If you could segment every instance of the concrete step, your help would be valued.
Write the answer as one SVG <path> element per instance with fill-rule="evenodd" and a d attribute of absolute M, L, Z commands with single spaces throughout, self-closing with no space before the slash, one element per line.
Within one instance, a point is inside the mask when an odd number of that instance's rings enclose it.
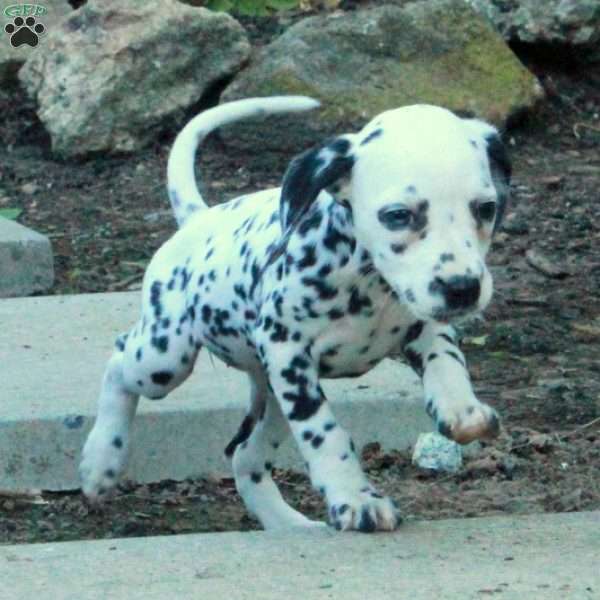
<path fill-rule="evenodd" d="M 600 512 L 489 518 L 408 523 L 393 534 L 338 533 L 326 528 L 277 534 L 264 532 L 204 534 L 0 547 L 1 599 L 24 600 L 41 597 L 56 600 L 148 600 L 214 598 L 265 600 L 286 598 L 364 600 L 476 600 L 495 597 L 504 600 L 597 600 L 600 596 L 598 561 L 600 554 Z"/>
<path fill-rule="evenodd" d="M 0 217 L 0 297 L 11 297 L 26 296 L 36 292 L 45 292 L 51 288 L 54 280 L 53 257 L 50 241 L 47 237 L 13 221 Z"/>
<path fill-rule="evenodd" d="M 15 490 L 33 488 L 56 490 L 73 489 L 79 486 L 77 468 L 81 446 L 92 425 L 102 374 L 117 335 L 128 330 L 138 317 L 139 292 L 128 293 L 43 297 L 0 300 L 0 472 L 0 489 Z M 129 470 L 130 477 L 142 483 L 168 478 L 181 479 L 208 474 L 230 474 L 230 466 L 222 451 L 241 423 L 249 392 L 245 375 L 227 367 L 203 351 L 192 377 L 165 400 L 158 402 L 142 401 L 134 429 L 134 449 Z M 422 407 L 420 381 L 408 367 L 392 361 L 386 361 L 362 378 L 324 382 L 324 388 L 340 421 L 352 434 L 358 447 L 377 440 L 386 449 L 401 449 L 413 444 L 420 432 L 431 430 L 431 424 Z M 301 462 L 290 443 L 282 451 L 278 466 L 301 466 Z"/>

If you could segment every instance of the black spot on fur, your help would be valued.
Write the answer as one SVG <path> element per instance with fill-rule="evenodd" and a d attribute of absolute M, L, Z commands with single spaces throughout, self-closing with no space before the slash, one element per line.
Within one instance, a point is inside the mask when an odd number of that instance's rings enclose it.
<path fill-rule="evenodd" d="M 352 237 L 350 237 L 336 228 L 332 222 L 330 221 L 327 226 L 327 230 L 323 239 L 323 243 L 327 249 L 336 254 L 338 245 L 347 245 L 350 247 L 350 251 L 353 252 L 356 246 L 356 240 Z"/>
<path fill-rule="evenodd" d="M 314 244 L 306 245 L 302 246 L 303 256 L 296 264 L 298 270 L 301 271 L 309 267 L 313 266 L 317 264 L 316 247 Z"/>
<path fill-rule="evenodd" d="M 298 232 L 301 236 L 305 236 L 309 231 L 318 229 L 322 222 L 323 216 L 320 210 L 315 210 L 310 213 L 301 222 L 298 228 Z"/>
<path fill-rule="evenodd" d="M 120 449 L 123 447 L 123 441 L 121 437 L 119 436 L 117 436 L 113 438 L 112 444 L 115 448 Z"/>
<path fill-rule="evenodd" d="M 403 347 L 413 342 L 419 338 L 423 330 L 424 326 L 424 322 L 419 320 L 411 325 L 408 329 L 405 335 L 403 342 Z"/>
<path fill-rule="evenodd" d="M 465 365 L 463 361 L 460 357 L 456 352 L 450 350 L 446 350 L 445 353 L 455 359 L 461 366 L 465 367 Z"/>
<path fill-rule="evenodd" d="M 210 322 L 212 314 L 212 310 L 210 306 L 205 304 L 201 309 L 202 321 L 207 324 Z"/>
<path fill-rule="evenodd" d="M 361 147 L 367 144 L 373 140 L 379 137 L 383 134 L 383 129 L 379 128 L 373 131 L 363 139 L 360 143 Z"/>
<path fill-rule="evenodd" d="M 283 342 L 287 341 L 289 331 L 287 327 L 278 322 L 274 323 L 274 330 L 269 339 L 274 342 Z"/>
<path fill-rule="evenodd" d="M 414 350 L 410 348 L 405 348 L 404 353 L 408 360 L 410 365 L 413 369 L 419 376 L 423 376 L 423 367 L 422 358 L 420 354 Z"/>
<path fill-rule="evenodd" d="M 453 345 L 455 345 L 455 343 L 453 339 L 448 335 L 444 333 L 437 334 L 449 343 Z"/>
<path fill-rule="evenodd" d="M 333 371 L 333 368 L 322 359 L 321 359 L 319 363 L 319 374 L 325 376 L 329 374 Z"/>
<path fill-rule="evenodd" d="M 414 215 L 410 228 L 414 232 L 420 231 L 426 227 L 428 223 L 428 219 L 427 214 L 429 206 L 429 202 L 426 200 L 422 200 L 417 204 L 417 208 Z"/>
<path fill-rule="evenodd" d="M 414 293 L 410 288 L 406 290 L 405 291 L 405 296 L 408 302 L 412 303 L 416 302 L 416 298 Z"/>
<path fill-rule="evenodd" d="M 293 402 L 294 406 L 292 410 L 288 415 L 289 420 L 307 420 L 317 413 L 323 401 L 321 397 L 308 396 L 289 392 L 284 392 L 283 397 L 287 400 Z"/>
<path fill-rule="evenodd" d="M 361 515 L 360 521 L 358 526 L 358 530 L 364 533 L 370 533 L 376 531 L 376 523 L 370 514 L 367 508 L 363 508 Z"/>
<path fill-rule="evenodd" d="M 437 427 L 438 431 L 441 435 L 443 435 L 449 439 L 452 439 L 451 428 L 445 421 L 441 421 L 437 423 Z"/>
<path fill-rule="evenodd" d="M 316 291 L 320 300 L 330 300 L 336 297 L 338 293 L 337 289 L 329 285 L 324 281 L 318 278 L 314 277 L 310 277 L 306 276 L 301 279 L 303 285 L 314 288 Z"/>
<path fill-rule="evenodd" d="M 244 301 L 246 301 L 247 297 L 246 293 L 242 284 L 235 284 L 233 289 L 235 294 Z"/>
<path fill-rule="evenodd" d="M 151 343 L 158 351 L 162 353 L 166 353 L 168 349 L 169 340 L 168 336 L 162 336 L 158 337 L 151 337 Z"/>
<path fill-rule="evenodd" d="M 150 303 L 154 310 L 154 314 L 156 318 L 160 317 L 162 310 L 162 306 L 160 301 L 161 295 L 162 283 L 159 281 L 154 281 L 151 286 L 150 293 Z"/>
<path fill-rule="evenodd" d="M 363 308 L 368 308 L 372 306 L 372 302 L 368 296 L 361 296 L 357 288 L 353 288 L 349 298 L 348 307 L 348 312 L 351 314 L 357 314 L 361 312 Z"/>
<path fill-rule="evenodd" d="M 228 457 L 232 457 L 237 446 L 247 440 L 250 436 L 253 430 L 255 423 L 254 418 L 250 415 L 246 415 L 243 420 L 237 432 L 225 449 L 225 455 Z"/>

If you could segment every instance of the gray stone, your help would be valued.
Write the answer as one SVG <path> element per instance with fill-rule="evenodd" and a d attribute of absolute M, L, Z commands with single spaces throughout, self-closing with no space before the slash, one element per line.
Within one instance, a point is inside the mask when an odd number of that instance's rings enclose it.
<path fill-rule="evenodd" d="M 569 45 L 581 58 L 593 61 L 600 61 L 600 2 L 596 0 L 515 0 L 508 2 L 504 0 L 465 0 L 473 7 L 492 22 L 497 29 L 507 40 L 535 44 Z"/>
<path fill-rule="evenodd" d="M 474 114 L 501 125 L 510 115 L 533 105 L 542 93 L 538 81 L 523 66 L 491 25 L 462 0 L 432 0 L 427 2 L 412 2 L 403 6 L 387 5 L 340 14 L 312 17 L 302 20 L 257 54 L 250 66 L 238 75 L 222 96 L 223 101 L 246 97 L 289 93 L 312 96 L 322 101 L 322 109 L 307 116 L 269 117 L 267 123 L 254 121 L 222 129 L 222 134 L 229 141 L 248 138 L 255 146 L 277 149 L 298 148 L 328 135 L 361 126 L 373 116 L 385 110 L 408 104 L 431 103 Z"/>
<path fill-rule="evenodd" d="M 60 22 L 74 10 L 66 0 L 44 0 L 41 4 L 46 11 L 38 16 L 33 4 L 29 12 L 19 13 L 25 16 L 32 15 L 45 27 L 45 32 L 39 36 L 39 42 L 35 48 L 27 44 L 22 44 L 15 48 L 10 42 L 10 38 L 4 31 L 5 26 L 13 21 L 16 15 L 6 15 L 4 9 L 11 5 L 24 4 L 15 2 L 6 2 L 1 5 L 0 18 L 0 85 L 7 85 L 11 83 L 16 83 L 18 71 L 27 59 L 38 53 L 44 53 L 44 43 L 48 33 L 58 28 Z"/>
<path fill-rule="evenodd" d="M 413 451 L 412 462 L 421 468 L 437 471 L 452 472 L 457 472 L 462 467 L 462 450 L 460 445 L 436 432 L 420 434 Z"/>
<path fill-rule="evenodd" d="M 0 297 L 7 297 L 26 296 L 36 292 L 48 291 L 52 287 L 54 280 L 53 257 L 50 241 L 47 237 L 17 223 L 0 217 Z"/>
<path fill-rule="evenodd" d="M 224 78 L 230 77 L 244 64 L 251 50 L 246 35 L 240 24 L 228 15 L 185 5 L 174 0 L 134 0 L 124 3 L 118 0 L 90 0 L 47 35 L 44 51 L 31 56 L 18 74 L 27 91 L 39 103 L 38 115 L 51 136 L 53 152 L 62 157 L 79 156 L 97 152 L 117 153 L 134 151 L 149 143 L 166 127 L 170 126 Z"/>
<path fill-rule="evenodd" d="M 192 599 L 273 600 L 305 598 L 309 600 L 597 600 L 599 584 L 598 571 L 600 512 L 589 512 L 406 522 L 397 532 L 376 534 L 340 533 L 326 527 L 277 532 L 236 532 L 0 546 L 0 560 L 6 600 L 49 598 L 53 600 L 137 600 Z M 201 503 L 192 505 L 189 510 L 202 511 Z M 110 509 L 102 518 L 110 519 Z"/>

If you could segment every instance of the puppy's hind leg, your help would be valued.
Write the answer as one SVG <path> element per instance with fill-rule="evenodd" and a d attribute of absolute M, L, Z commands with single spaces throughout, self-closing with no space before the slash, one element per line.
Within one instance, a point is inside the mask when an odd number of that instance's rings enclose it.
<path fill-rule="evenodd" d="M 265 529 L 272 530 L 325 525 L 318 522 L 312 521 L 291 507 L 286 503 L 272 478 L 272 472 L 276 450 L 289 433 L 289 427 L 275 398 L 270 392 L 263 376 L 255 378 L 251 376 L 251 408 L 238 434 L 228 449 L 227 453 L 233 452 L 233 465 L 236 487 L 248 511 L 257 518 Z M 237 443 L 234 449 L 231 445 Z"/>
<path fill-rule="evenodd" d="M 79 470 L 84 494 L 93 502 L 101 502 L 116 485 L 126 466 L 130 447 L 130 432 L 140 395 L 152 399 L 162 399 L 191 374 L 201 344 L 194 339 L 190 320 L 182 321 L 178 327 L 170 326 L 171 319 L 165 318 L 160 320 L 160 338 L 158 324 L 144 318 L 128 335 L 122 336 L 116 343 L 117 349 L 109 361 L 104 376 L 98 404 L 97 418 L 84 446 Z"/>
<path fill-rule="evenodd" d="M 91 502 L 101 502 L 115 485 L 126 466 L 129 452 L 130 431 L 138 403 L 138 395 L 128 390 L 124 383 L 123 372 L 123 353 L 119 351 L 113 354 L 107 366 L 104 376 L 98 404 L 97 418 L 84 446 L 79 472 L 82 483 L 82 491 Z"/>

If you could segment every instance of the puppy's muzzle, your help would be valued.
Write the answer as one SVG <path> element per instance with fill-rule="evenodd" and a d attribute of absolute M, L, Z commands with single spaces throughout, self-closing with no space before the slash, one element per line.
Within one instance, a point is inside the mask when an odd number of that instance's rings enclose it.
<path fill-rule="evenodd" d="M 453 311 L 469 309 L 475 306 L 479 299 L 481 291 L 481 284 L 478 278 L 470 276 L 453 276 L 448 279 L 443 279 L 437 276 L 430 285 L 430 292 L 441 294 L 445 302 L 447 310 Z"/>

